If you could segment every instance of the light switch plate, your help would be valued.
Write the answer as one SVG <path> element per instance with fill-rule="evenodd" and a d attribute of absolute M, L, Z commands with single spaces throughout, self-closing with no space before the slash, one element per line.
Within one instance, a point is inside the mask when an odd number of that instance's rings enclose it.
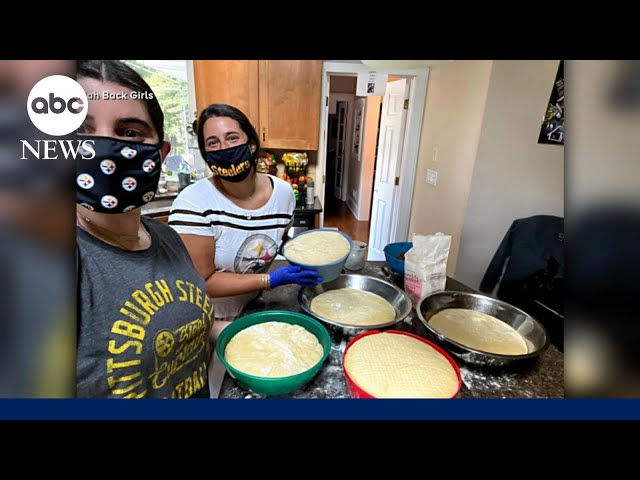
<path fill-rule="evenodd" d="M 427 177 L 426 179 L 427 183 L 432 184 L 430 185 L 436 186 L 437 184 L 438 172 L 434 170 L 428 169 L 427 172 Z"/>

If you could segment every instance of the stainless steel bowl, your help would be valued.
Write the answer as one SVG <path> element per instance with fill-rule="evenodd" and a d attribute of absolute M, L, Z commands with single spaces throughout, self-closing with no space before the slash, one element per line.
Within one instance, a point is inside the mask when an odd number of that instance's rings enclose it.
<path fill-rule="evenodd" d="M 298 295 L 299 304 L 304 311 L 333 328 L 341 330 L 344 334 L 353 335 L 369 330 L 384 328 L 393 325 L 402 321 L 408 316 L 412 309 L 411 300 L 405 292 L 394 285 L 381 279 L 364 275 L 350 274 L 343 274 L 335 280 L 312 287 L 301 288 Z M 324 292 L 341 288 L 351 288 L 366 291 L 379 295 L 392 305 L 396 311 L 396 315 L 393 321 L 373 326 L 349 325 L 325 318 L 317 314 L 310 309 L 311 302 L 318 295 Z"/>
<path fill-rule="evenodd" d="M 549 339 L 547 332 L 539 322 L 525 312 L 505 302 L 484 295 L 453 291 L 443 291 L 427 296 L 419 301 L 416 310 L 420 320 L 431 333 L 435 336 L 438 343 L 449 352 L 467 362 L 476 364 L 500 366 L 516 361 L 533 358 L 540 354 L 548 347 Z M 528 348 L 528 353 L 521 355 L 506 355 L 486 352 L 468 347 L 452 340 L 437 331 L 429 325 L 430 318 L 441 310 L 449 308 L 461 308 L 473 310 L 490 315 L 500 320 L 513 328 L 523 337 Z"/>

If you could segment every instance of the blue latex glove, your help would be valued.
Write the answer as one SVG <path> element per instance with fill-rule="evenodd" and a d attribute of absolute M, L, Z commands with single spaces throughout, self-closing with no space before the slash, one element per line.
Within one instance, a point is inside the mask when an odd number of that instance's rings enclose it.
<path fill-rule="evenodd" d="M 275 270 L 269 274 L 270 276 L 270 285 L 272 289 L 282 285 L 291 284 L 297 284 L 304 287 L 310 287 L 322 282 L 322 279 L 315 270 L 305 269 L 300 266 L 286 266 Z"/>

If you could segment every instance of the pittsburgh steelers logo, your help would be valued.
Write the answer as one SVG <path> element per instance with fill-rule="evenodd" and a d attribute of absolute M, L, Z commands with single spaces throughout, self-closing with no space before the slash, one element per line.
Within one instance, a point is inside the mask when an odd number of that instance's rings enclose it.
<path fill-rule="evenodd" d="M 149 173 L 154 170 L 154 169 L 156 165 L 154 161 L 149 159 L 145 160 L 142 166 L 142 169 L 145 171 L 143 172 Z"/>
<path fill-rule="evenodd" d="M 118 203 L 118 200 L 113 196 L 109 195 L 106 195 L 101 198 L 101 205 L 105 208 L 112 209 L 116 207 Z"/>
<path fill-rule="evenodd" d="M 77 183 L 81 188 L 85 189 L 89 189 L 93 187 L 95 183 L 93 178 L 91 175 L 84 173 L 85 174 L 80 174 L 77 178 Z"/>
<path fill-rule="evenodd" d="M 142 197 L 142 199 L 146 202 L 150 202 L 153 198 L 155 196 L 155 192 L 146 192 Z"/>
<path fill-rule="evenodd" d="M 160 357 L 163 358 L 169 355 L 173 349 L 175 343 L 175 339 L 173 335 L 169 330 L 163 330 L 158 333 L 156 337 L 154 346 L 156 354 Z"/>
<path fill-rule="evenodd" d="M 123 213 L 125 213 L 135 209 L 136 208 L 138 208 L 134 205 L 129 205 L 131 206 L 128 206 L 123 209 Z"/>
<path fill-rule="evenodd" d="M 240 247 L 237 252 L 234 264 L 234 269 L 236 273 L 259 273 L 267 270 L 277 253 L 277 243 L 270 237 L 263 234 L 256 234 L 247 238 Z"/>
<path fill-rule="evenodd" d="M 103 160 L 100 164 L 101 171 L 106 175 L 110 175 L 114 173 L 116 169 L 116 163 L 111 160 L 106 159 L 108 160 Z"/>
<path fill-rule="evenodd" d="M 93 152 L 94 154 L 96 153 L 91 150 L 87 149 L 83 142 L 81 146 L 80 146 L 78 151 L 81 156 L 84 157 L 90 157 Z"/>
<path fill-rule="evenodd" d="M 87 203 L 80 203 L 81 206 L 91 211 L 94 211 L 94 207 L 90 205 Z"/>
<path fill-rule="evenodd" d="M 132 159 L 133 158 L 137 155 L 137 151 L 129 147 L 124 147 L 120 152 L 122 156 L 128 159 Z"/>
<path fill-rule="evenodd" d="M 127 177 L 122 181 L 122 185 L 123 189 L 127 191 L 134 191 L 137 185 L 137 181 L 133 178 L 131 177 Z"/>

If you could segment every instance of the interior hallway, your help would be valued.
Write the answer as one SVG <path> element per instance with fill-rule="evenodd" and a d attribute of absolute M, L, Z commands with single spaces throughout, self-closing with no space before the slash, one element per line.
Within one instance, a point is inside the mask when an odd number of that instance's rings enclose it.
<path fill-rule="evenodd" d="M 353 240 L 361 241 L 367 243 L 369 239 L 369 235 L 370 221 L 359 221 L 353 216 L 346 203 L 333 198 L 328 203 L 324 218 L 324 226 L 337 228 L 347 234 Z"/>

